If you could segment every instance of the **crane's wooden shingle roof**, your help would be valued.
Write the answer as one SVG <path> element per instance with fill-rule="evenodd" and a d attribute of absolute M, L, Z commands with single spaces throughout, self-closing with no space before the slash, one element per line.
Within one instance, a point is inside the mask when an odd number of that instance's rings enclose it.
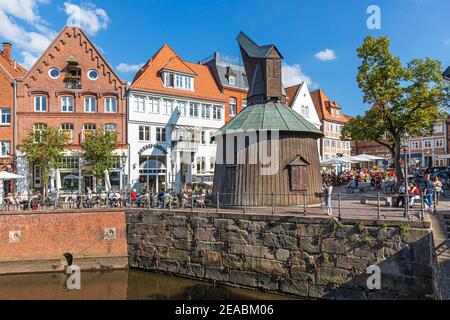
<path fill-rule="evenodd" d="M 228 134 L 235 132 L 251 130 L 264 131 L 273 130 L 284 131 L 305 132 L 314 134 L 318 136 L 323 136 L 322 132 L 295 111 L 280 102 L 270 101 L 263 104 L 257 104 L 251 105 L 242 110 L 238 115 L 219 130 L 215 135 Z"/>

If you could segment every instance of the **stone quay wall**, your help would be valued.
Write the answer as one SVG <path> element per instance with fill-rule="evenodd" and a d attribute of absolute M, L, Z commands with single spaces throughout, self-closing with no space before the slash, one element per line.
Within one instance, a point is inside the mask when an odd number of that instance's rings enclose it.
<path fill-rule="evenodd" d="M 431 234 L 429 222 L 385 221 L 381 222 L 359 219 L 343 219 L 296 216 L 288 216 L 229 213 L 205 213 L 185 211 L 172 211 L 132 209 L 126 212 L 129 267 L 167 273 L 261 290 L 310 298 L 343 299 L 410 299 L 425 298 L 432 294 L 432 275 Z M 375 264 L 381 268 L 381 290 L 369 290 L 367 286 L 368 275 L 367 267 Z"/>
<path fill-rule="evenodd" d="M 77 265 L 82 269 L 104 269 L 127 268 L 128 262 L 125 226 L 125 214 L 123 209 L 108 209 L 75 210 L 4 212 L 0 213 L 0 274 L 62 271 L 67 265 L 67 260 L 63 255 L 69 252 L 73 257 L 73 264 Z"/>

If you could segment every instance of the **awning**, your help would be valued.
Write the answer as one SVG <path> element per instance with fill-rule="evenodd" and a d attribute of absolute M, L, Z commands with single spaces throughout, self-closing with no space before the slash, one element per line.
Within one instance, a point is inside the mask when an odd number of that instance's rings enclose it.
<path fill-rule="evenodd" d="M 401 154 L 400 157 L 402 159 L 406 158 L 404 157 L 411 158 L 422 158 L 422 153 L 412 153 L 410 154 Z"/>

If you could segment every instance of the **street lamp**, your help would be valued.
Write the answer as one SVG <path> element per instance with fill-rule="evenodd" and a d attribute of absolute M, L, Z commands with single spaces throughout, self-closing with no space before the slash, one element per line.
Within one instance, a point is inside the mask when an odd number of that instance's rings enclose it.
<path fill-rule="evenodd" d="M 406 129 L 402 136 L 401 146 L 403 147 L 404 155 L 404 173 L 405 193 L 404 201 L 405 209 L 405 216 L 408 217 L 409 205 L 408 197 L 409 193 L 408 190 L 408 182 L 407 161 L 407 153 L 410 141 L 410 137 L 407 131 Z"/>

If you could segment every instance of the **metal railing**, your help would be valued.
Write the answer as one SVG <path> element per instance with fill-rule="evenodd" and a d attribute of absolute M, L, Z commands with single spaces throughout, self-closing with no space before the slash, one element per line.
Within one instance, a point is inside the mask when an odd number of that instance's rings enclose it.
<path fill-rule="evenodd" d="M 45 199 L 33 198 L 18 202 L 4 201 L 0 207 L 0 211 L 17 211 L 33 213 L 37 211 L 62 210 L 66 209 L 77 210 L 85 210 L 105 208 L 131 208 L 220 212 L 229 211 L 246 213 L 285 214 L 292 214 L 317 216 L 324 215 L 328 213 L 339 218 L 346 217 L 367 217 L 373 219 L 401 218 L 410 219 L 416 217 L 422 221 L 427 213 L 436 213 L 438 196 L 436 192 L 432 195 L 421 194 L 414 197 L 406 194 L 386 195 L 379 192 L 370 194 L 358 193 L 334 193 L 328 196 L 320 192 L 312 194 L 304 192 L 292 193 L 207 193 L 196 192 L 188 193 L 173 193 L 143 194 L 134 199 L 129 192 L 121 192 L 110 198 L 106 194 L 89 198 L 85 195 L 70 195 L 66 197 L 49 197 Z"/>

